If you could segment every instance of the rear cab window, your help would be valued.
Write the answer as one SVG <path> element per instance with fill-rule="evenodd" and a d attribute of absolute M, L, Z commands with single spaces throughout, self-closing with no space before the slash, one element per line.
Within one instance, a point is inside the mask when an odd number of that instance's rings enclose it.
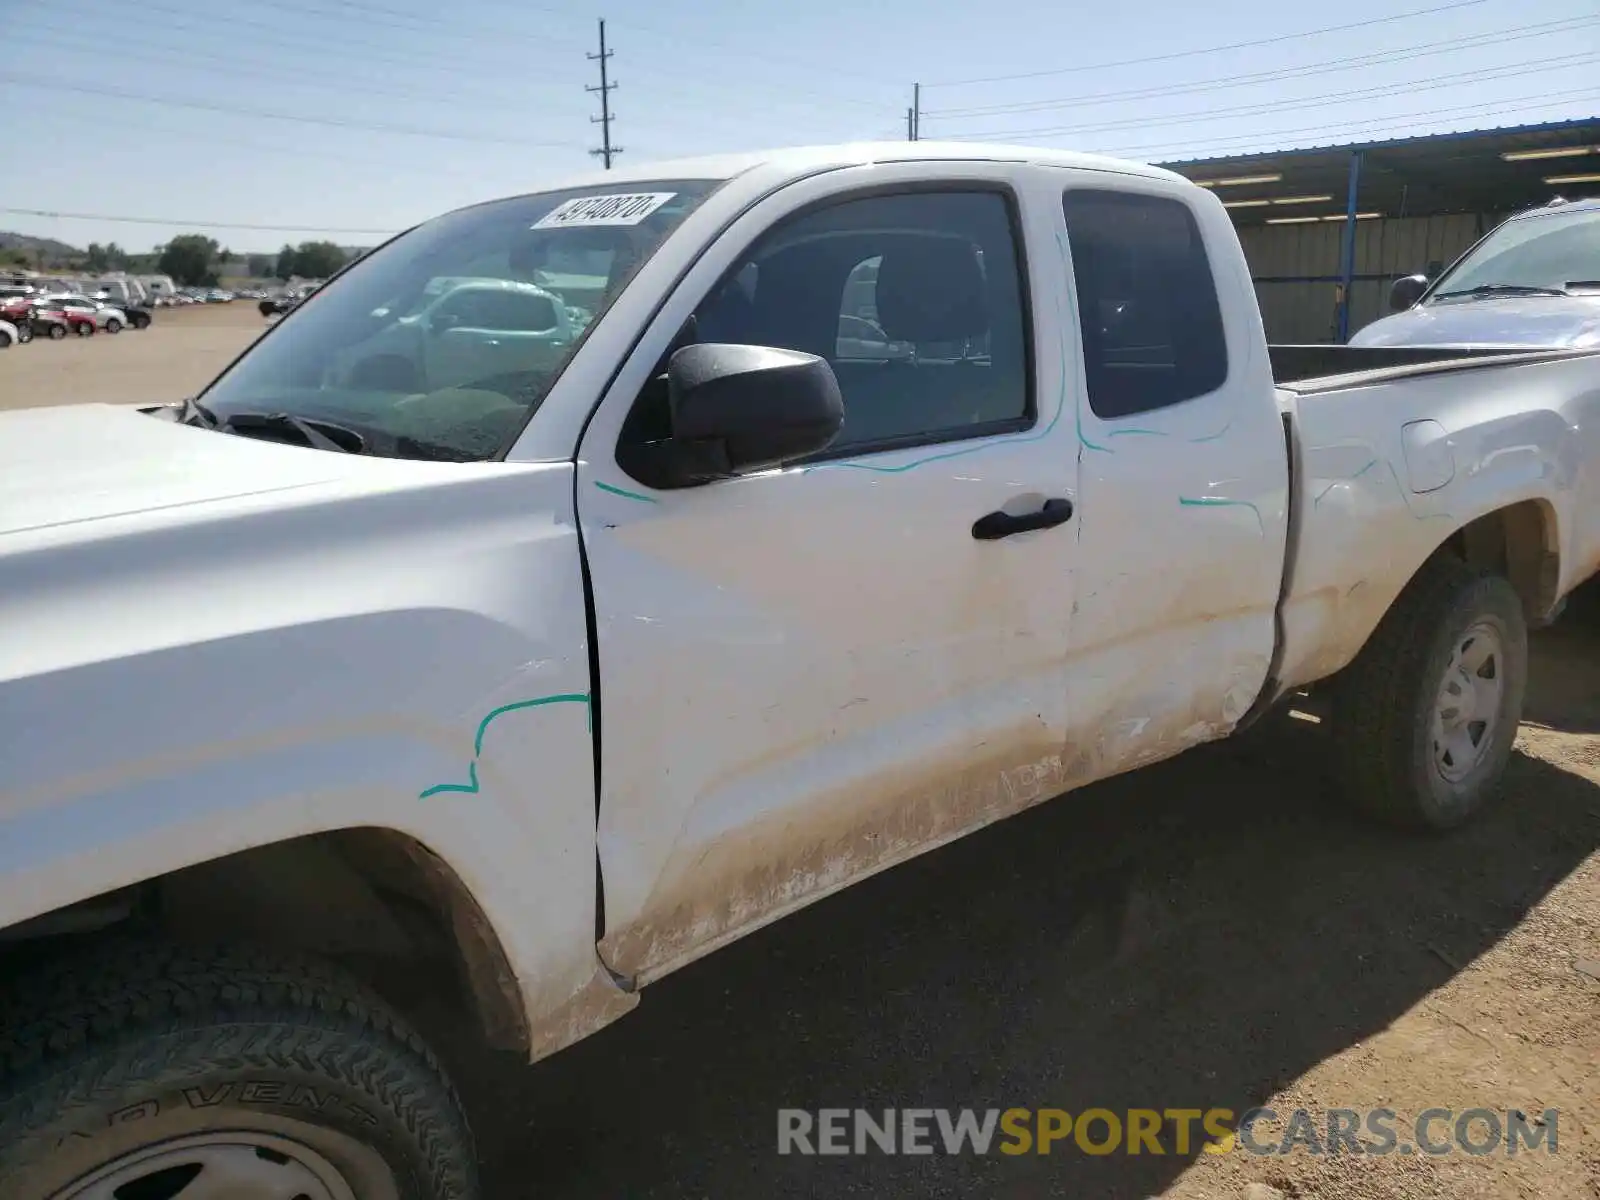
<path fill-rule="evenodd" d="M 1106 189 L 1070 189 L 1062 198 L 1077 297 L 1087 396 L 1092 412 L 1101 419 L 1116 419 L 1172 406 L 1216 391 L 1228 378 L 1228 357 L 1221 307 L 1199 226 L 1189 206 L 1173 198 Z"/>

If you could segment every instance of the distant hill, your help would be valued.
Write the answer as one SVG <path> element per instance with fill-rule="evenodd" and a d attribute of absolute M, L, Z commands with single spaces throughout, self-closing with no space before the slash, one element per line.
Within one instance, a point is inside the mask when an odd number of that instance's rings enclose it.
<path fill-rule="evenodd" d="M 83 257 L 85 251 L 54 239 L 35 237 L 0 230 L 0 251 L 20 250 L 28 254 L 30 260 L 35 260 L 41 252 L 48 264 Z"/>

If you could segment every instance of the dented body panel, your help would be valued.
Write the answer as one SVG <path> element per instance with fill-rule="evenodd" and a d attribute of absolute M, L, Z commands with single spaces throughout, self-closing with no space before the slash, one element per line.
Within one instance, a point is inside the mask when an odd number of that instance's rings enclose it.
<path fill-rule="evenodd" d="M 1283 400 L 1299 445 L 1301 529 L 1284 612 L 1285 642 L 1281 675 L 1285 687 L 1303 686 L 1328 676 L 1351 661 L 1417 568 L 1446 540 L 1488 514 L 1528 505 L 1540 518 L 1522 538 L 1521 551 L 1538 561 L 1536 599 L 1530 594 L 1530 617 L 1544 618 L 1567 593 L 1600 569 L 1600 355 L 1560 355 L 1420 367 L 1321 381 L 1303 394 L 1287 391 Z"/>
<path fill-rule="evenodd" d="M 1083 155 L 920 143 L 824 148 L 676 165 L 676 177 L 726 180 L 664 243 L 590 330 L 503 462 L 433 463 L 329 453 L 170 424 L 100 405 L 0 415 L 0 929 L 200 862 L 325 831 L 375 827 L 403 835 L 472 897 L 451 914 L 478 991 L 514 993 L 526 1014 L 519 1041 L 532 1058 L 560 1049 L 632 1008 L 639 986 L 849 883 L 1064 792 L 1225 736 L 1275 694 L 1322 680 L 1348 663 L 1422 563 L 1449 538 L 1482 539 L 1482 517 L 1506 513 L 1504 554 L 1539 616 L 1600 565 L 1600 358 L 1572 355 L 1382 371 L 1277 390 L 1243 253 L 1218 198 L 1164 170 Z M 1015 428 L 655 492 L 626 474 L 615 451 L 632 404 L 686 319 L 755 238 L 782 218 L 849 195 L 943 185 L 1000 190 L 1014 206 L 1029 304 L 1033 413 Z M 1227 378 L 1207 393 L 1128 418 L 1097 416 L 1086 390 L 1077 277 L 1061 197 L 1069 186 L 1169 197 L 1193 212 L 1223 309 Z M 1074 504 L 1069 523 L 988 542 L 971 531 L 987 512 L 1029 513 L 1053 497 Z M 622 189 L 667 167 L 607 175 Z"/>
<path fill-rule="evenodd" d="M 173 425 L 125 407 L 83 406 L 0 413 L 0 893 L 0 927 L 230 853 L 332 830 L 375 826 L 405 834 L 443 860 L 471 893 L 505 959 L 534 1041 L 553 1020 L 561 1035 L 597 985 L 616 991 L 594 955 L 593 787 L 584 606 L 570 465 L 428 463 L 325 453 Z"/>

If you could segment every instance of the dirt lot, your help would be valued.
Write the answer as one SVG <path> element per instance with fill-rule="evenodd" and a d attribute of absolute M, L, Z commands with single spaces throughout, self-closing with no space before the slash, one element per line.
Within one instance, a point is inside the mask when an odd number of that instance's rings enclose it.
<path fill-rule="evenodd" d="M 1300 720 L 1081 792 L 874 879 L 739 943 L 652 989 L 635 1015 L 538 1067 L 466 1054 L 459 1028 L 429 1031 L 456 1054 L 494 1199 L 961 1197 L 1217 1200 L 1252 1195 L 1334 1199 L 1600 1196 L 1600 619 L 1539 634 L 1528 715 L 1502 803 L 1472 828 L 1448 839 L 1413 839 L 1376 831 L 1345 815 L 1329 788 L 1322 729 Z M 1064 1142 L 1049 1156 L 780 1158 L 776 1114 L 780 1107 L 1177 1108 L 1246 1110 L 1264 1104 L 1279 1111 L 1392 1108 L 1401 1143 L 1427 1108 L 1558 1111 L 1558 1152 L 1379 1156 L 1148 1154 L 1093 1157 Z M 152 331 L 16 348 L 0 357 L 0 404 L 172 399 L 191 392 L 263 328 L 252 305 L 161 313 Z"/>
<path fill-rule="evenodd" d="M 157 309 L 151 327 L 143 331 L 125 330 L 113 336 L 100 332 L 89 338 L 70 337 L 58 342 L 41 339 L 0 352 L 0 408 L 90 402 L 150 403 L 175 400 L 192 394 L 224 368 L 266 327 L 254 301 L 236 301 L 230 304 Z"/>

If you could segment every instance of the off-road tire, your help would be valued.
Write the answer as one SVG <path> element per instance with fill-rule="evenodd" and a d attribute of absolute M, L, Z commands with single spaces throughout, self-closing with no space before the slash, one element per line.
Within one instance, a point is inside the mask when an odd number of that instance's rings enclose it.
<path fill-rule="evenodd" d="M 1512 751 L 1525 696 L 1528 664 L 1527 625 L 1520 597 L 1504 577 L 1473 568 L 1445 551 L 1428 561 L 1392 606 L 1356 659 L 1337 677 L 1330 690 L 1333 742 L 1338 772 L 1349 800 L 1369 815 L 1391 825 L 1419 831 L 1445 831 L 1465 823 L 1496 795 Z M 1457 643 L 1480 622 L 1491 623 L 1500 638 L 1503 677 L 1499 708 L 1479 758 L 1463 778 L 1451 782 L 1435 767 L 1431 735 L 1435 702 Z"/>
<path fill-rule="evenodd" d="M 420 1038 L 382 1001 L 329 965 L 245 948 L 200 949 L 136 940 L 53 963 L 21 981 L 0 985 L 0 1179 L 5 1200 L 44 1200 L 72 1196 L 72 1186 L 152 1145 L 192 1138 L 275 1138 L 333 1166 L 355 1200 L 479 1200 L 475 1154 L 466 1122 L 452 1087 Z"/>

